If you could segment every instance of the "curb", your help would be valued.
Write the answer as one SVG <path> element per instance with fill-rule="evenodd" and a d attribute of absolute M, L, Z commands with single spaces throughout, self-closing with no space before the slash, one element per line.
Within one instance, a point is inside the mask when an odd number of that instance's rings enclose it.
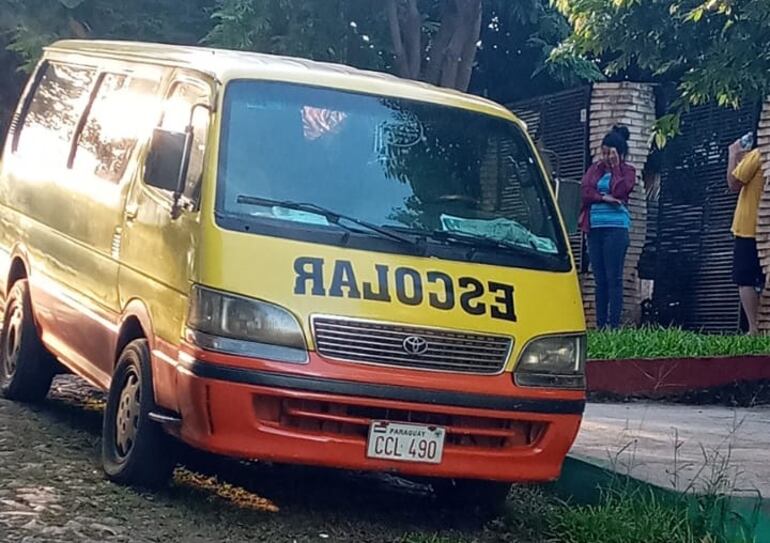
<path fill-rule="evenodd" d="M 770 356 L 741 356 L 735 357 L 608 360 L 589 360 L 586 366 L 587 389 L 589 393 L 619 396 L 662 398 L 680 395 L 705 390 L 716 389 L 748 383 L 770 382 Z"/>
<path fill-rule="evenodd" d="M 600 503 L 604 491 L 618 484 L 630 485 L 631 490 L 639 489 L 654 493 L 658 497 L 664 500 L 680 498 L 684 495 L 671 489 L 663 488 L 633 477 L 618 473 L 597 461 L 571 455 L 565 459 L 560 479 L 546 486 L 558 496 L 568 502 L 580 505 L 595 505 Z M 757 522 L 754 543 L 770 543 L 770 499 L 752 498 L 734 496 L 730 503 L 730 514 L 738 518 L 751 519 L 756 516 Z M 739 541 L 740 534 L 736 525 L 733 535 Z"/>

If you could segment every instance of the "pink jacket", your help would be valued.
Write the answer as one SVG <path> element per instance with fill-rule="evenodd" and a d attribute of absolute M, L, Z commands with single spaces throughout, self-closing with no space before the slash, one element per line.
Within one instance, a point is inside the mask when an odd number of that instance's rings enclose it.
<path fill-rule="evenodd" d="M 602 200 L 602 195 L 597 188 L 599 180 L 609 171 L 609 167 L 602 160 L 591 165 L 583 176 L 581 189 L 582 203 L 579 223 L 582 230 L 587 233 L 590 229 L 590 209 L 591 205 Z M 621 162 L 618 166 L 612 168 L 610 190 L 612 196 L 627 204 L 636 181 L 636 171 L 634 167 L 625 162 Z"/>

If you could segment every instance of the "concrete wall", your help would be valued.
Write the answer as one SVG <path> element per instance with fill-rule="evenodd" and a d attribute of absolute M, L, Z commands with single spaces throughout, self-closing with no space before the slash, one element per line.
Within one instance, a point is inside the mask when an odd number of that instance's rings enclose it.
<path fill-rule="evenodd" d="M 766 274 L 770 279 L 770 97 L 764 104 L 761 112 L 758 131 L 758 147 L 762 155 L 763 169 L 765 180 L 765 187 L 761 201 L 758 216 L 757 240 L 760 260 Z M 770 333 L 770 291 L 766 288 L 762 296 L 760 308 L 760 319 L 759 326 L 761 331 Z"/>

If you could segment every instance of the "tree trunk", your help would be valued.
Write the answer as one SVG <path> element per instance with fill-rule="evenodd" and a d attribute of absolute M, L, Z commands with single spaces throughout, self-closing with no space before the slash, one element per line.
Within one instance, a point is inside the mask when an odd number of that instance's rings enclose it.
<path fill-rule="evenodd" d="M 468 89 L 473 69 L 482 22 L 482 0 L 443 0 L 441 10 L 439 29 L 430 44 L 427 63 L 423 63 L 422 15 L 419 11 L 416 0 L 389 0 L 386 6 L 395 59 L 396 72 L 399 76 L 415 79 L 421 79 L 433 84 L 464 91 Z"/>
<path fill-rule="evenodd" d="M 417 5 L 417 0 L 388 0 L 387 9 L 388 20 L 390 28 L 391 39 L 396 60 L 396 68 L 397 74 L 403 77 L 415 79 L 419 78 L 422 67 L 422 17 Z"/>
<path fill-rule="evenodd" d="M 85 39 L 91 36 L 88 28 L 84 24 L 70 16 L 68 19 L 68 25 L 73 36 L 80 39 Z"/>
<path fill-rule="evenodd" d="M 455 29 L 455 33 L 446 51 L 444 65 L 442 72 L 441 85 L 446 87 L 453 88 L 463 91 L 467 90 L 476 53 L 477 43 L 480 32 L 481 15 L 482 9 L 481 0 L 454 0 L 456 5 L 458 23 Z"/>
<path fill-rule="evenodd" d="M 429 59 L 425 74 L 425 81 L 438 85 L 440 81 L 442 68 L 446 51 L 454 34 L 457 23 L 457 13 L 453 9 L 453 2 L 446 2 L 443 4 L 440 18 L 441 24 L 430 48 Z"/>
<path fill-rule="evenodd" d="M 455 84 L 455 88 L 462 91 L 467 91 L 470 85 L 471 78 L 478 48 L 478 43 L 481 35 L 482 13 L 482 7 L 481 0 L 479 0 L 476 6 L 472 6 L 473 11 L 475 11 L 475 17 L 468 21 L 470 24 L 467 37 L 465 43 L 457 69 L 457 78 Z"/>
<path fill-rule="evenodd" d="M 429 82 L 450 88 L 467 91 L 469 84 L 476 55 L 477 45 L 480 34 L 482 15 L 482 0 L 445 0 L 444 8 L 442 12 L 441 26 L 431 47 L 430 58 L 425 79 Z"/>
<path fill-rule="evenodd" d="M 417 0 L 409 0 L 406 6 L 402 28 L 405 29 L 404 38 L 405 46 L 407 53 L 410 77 L 415 78 L 419 77 L 422 69 L 422 60 L 423 56 L 422 41 L 422 16 L 417 5 Z"/>

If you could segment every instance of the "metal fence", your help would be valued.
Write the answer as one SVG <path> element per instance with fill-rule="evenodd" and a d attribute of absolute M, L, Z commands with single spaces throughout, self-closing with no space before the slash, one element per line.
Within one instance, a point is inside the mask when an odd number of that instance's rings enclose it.
<path fill-rule="evenodd" d="M 643 278 L 655 280 L 651 312 L 652 322 L 711 332 L 731 332 L 742 326 L 738 292 L 731 279 L 733 238 L 730 229 L 737 196 L 729 192 L 726 184 L 727 146 L 743 134 L 756 129 L 760 111 L 760 104 L 749 104 L 738 110 L 708 105 L 693 108 L 683 115 L 680 135 L 672 140 L 656 158 L 654 186 L 648 187 L 648 236 L 639 271 Z M 590 87 L 582 87 L 507 105 L 511 110 L 527 123 L 530 134 L 549 160 L 554 171 L 563 179 L 579 180 L 590 163 L 589 138 Z M 580 271 L 585 271 L 582 236 L 577 234 L 570 238 Z M 666 106 L 666 91 L 660 88 L 659 105 Z"/>
<path fill-rule="evenodd" d="M 737 196 L 728 191 L 726 182 L 727 146 L 743 134 L 756 129 L 759 113 L 759 104 L 750 104 L 739 110 L 726 109 L 711 105 L 694 108 L 683 116 L 680 135 L 669 143 L 663 152 L 660 191 L 655 229 L 655 285 L 653 301 L 658 322 L 711 332 L 736 331 L 741 323 L 740 306 L 737 289 L 731 282 L 732 248 L 733 244 L 730 229 Z"/>
<path fill-rule="evenodd" d="M 591 92 L 590 87 L 582 87 L 566 91 L 508 104 L 508 108 L 527 124 L 530 135 L 536 142 L 558 177 L 563 180 L 579 182 L 590 162 L 590 155 L 588 147 L 589 135 L 589 116 Z M 579 269 L 583 270 L 583 243 L 581 234 L 574 234 L 569 238 Z"/>

